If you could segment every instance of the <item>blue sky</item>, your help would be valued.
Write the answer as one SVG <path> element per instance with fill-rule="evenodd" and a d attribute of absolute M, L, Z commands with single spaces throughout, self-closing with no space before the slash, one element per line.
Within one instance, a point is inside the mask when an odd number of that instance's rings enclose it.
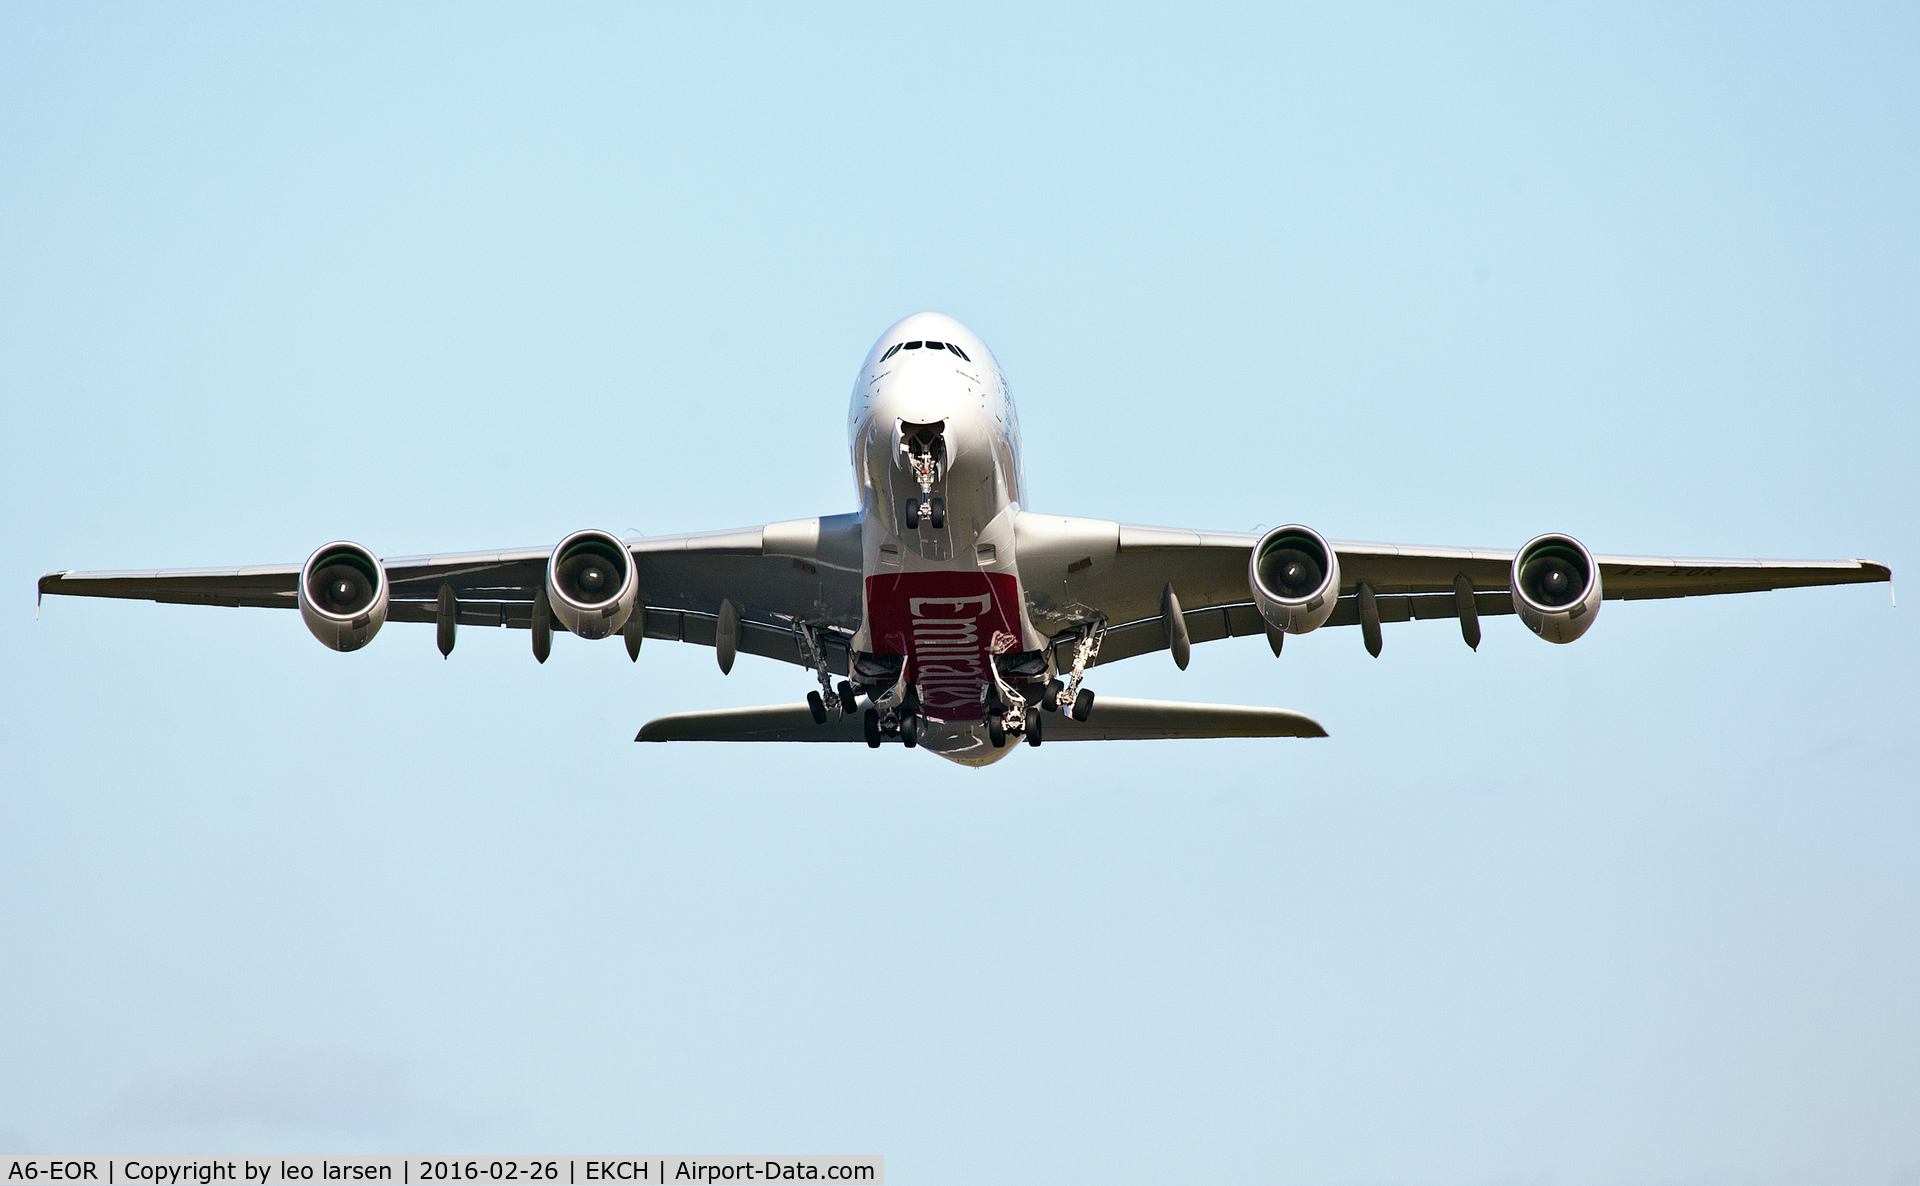
<path fill-rule="evenodd" d="M 1920 749 L 1913 738 L 1920 631 L 1880 586 L 1607 607 L 1585 640 L 1551 648 L 1499 618 L 1475 655 L 1446 622 L 1390 626 L 1378 661 L 1352 630 L 1199 647 L 1186 673 L 1159 654 L 1100 671 L 1101 692 L 1288 706 L 1324 721 L 1330 740 L 1043 747 L 982 773 L 890 748 L 636 747 L 632 733 L 659 712 L 798 699 L 805 676 L 750 657 L 723 678 L 706 649 L 558 641 L 542 668 L 521 633 L 469 629 L 444 663 L 426 626 L 390 625 L 366 652 L 328 653 L 287 613 L 54 600 L 34 619 L 30 584 L 44 570 L 292 561 L 343 535 L 388 555 L 549 542 L 582 525 L 661 534 L 852 510 L 843 401 L 871 339 L 909 311 L 950 312 L 993 344 L 1019 400 L 1035 509 L 1222 530 L 1301 520 L 1336 538 L 1505 546 L 1557 529 L 1610 553 L 1871 558 L 1915 572 L 1918 21 L 1909 7 L 754 9 L 715 14 L 627 9 L 8 6 L 0 10 L 0 483 L 14 612 L 0 615 L 0 1144 L 22 1151 L 881 1152 L 897 1182 L 1230 1180 L 1287 1183 L 1920 1183 Z"/>

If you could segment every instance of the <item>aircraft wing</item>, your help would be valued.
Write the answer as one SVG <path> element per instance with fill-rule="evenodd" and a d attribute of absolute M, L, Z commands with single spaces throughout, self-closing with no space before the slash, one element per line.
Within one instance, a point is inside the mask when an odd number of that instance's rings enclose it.
<path fill-rule="evenodd" d="M 1043 742 L 1102 740 L 1140 740 L 1245 737 L 1326 737 L 1325 729 L 1310 717 L 1284 709 L 1170 702 L 1103 696 L 1096 701 L 1090 721 L 1080 722 L 1060 713 L 1043 716 Z M 803 703 L 670 714 L 645 723 L 635 741 L 792 742 L 865 742 L 861 720 L 850 716 L 815 725 L 808 705 Z M 898 737 L 889 737 L 882 743 L 899 744 Z"/>
<path fill-rule="evenodd" d="M 1174 586 L 1191 643 L 1267 633 L 1248 584 L 1248 562 L 1259 535 L 1147 527 L 1022 513 L 1015 522 L 1018 553 L 1031 613 L 1042 630 L 1061 631 L 1102 616 L 1109 624 L 1097 661 L 1103 664 L 1168 647 L 1159 605 L 1164 587 Z M 1472 580 L 1479 616 L 1513 614 L 1508 582 L 1515 550 L 1330 541 L 1338 555 L 1343 591 L 1327 626 L 1357 625 L 1360 619 L 1354 590 L 1361 581 L 1373 587 L 1381 622 L 1457 617 L 1454 582 L 1459 574 Z M 1864 560 L 1758 560 L 1596 555 L 1605 600 L 1684 597 L 1891 580 L 1887 566 Z"/>
<path fill-rule="evenodd" d="M 796 619 L 827 626 L 830 663 L 845 670 L 845 640 L 858 628 L 861 609 L 859 519 L 857 513 L 733 530 L 623 540 L 634 559 L 646 612 L 645 636 L 712 646 L 722 599 L 731 599 L 741 613 L 738 650 L 803 665 L 804 661 L 792 627 Z M 389 621 L 435 622 L 440 584 L 454 588 L 459 625 L 531 628 L 535 595 L 543 586 L 550 546 L 382 559 L 390 585 Z M 99 572 L 55 572 L 39 579 L 39 594 L 119 598 L 171 603 L 295 609 L 300 563 L 248 567 Z"/>

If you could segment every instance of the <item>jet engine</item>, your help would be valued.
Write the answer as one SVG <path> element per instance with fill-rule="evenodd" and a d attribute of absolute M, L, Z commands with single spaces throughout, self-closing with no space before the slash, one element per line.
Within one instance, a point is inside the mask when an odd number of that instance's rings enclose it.
<path fill-rule="evenodd" d="M 1561 534 L 1544 534 L 1526 543 L 1514 557 L 1510 577 L 1511 598 L 1517 615 L 1536 635 L 1553 643 L 1568 643 L 1582 636 L 1592 624 L 1602 601 L 1601 573 L 1591 553 L 1575 539 Z"/>
<path fill-rule="evenodd" d="M 1340 585 L 1338 556 L 1320 534 L 1300 525 L 1286 525 L 1266 533 L 1252 550 L 1249 563 L 1249 583 L 1256 603 L 1265 621 L 1275 629 L 1299 635 L 1323 625 L 1336 607 Z"/>
<path fill-rule="evenodd" d="M 629 551 L 619 539 L 603 531 L 583 530 L 566 537 L 553 551 L 547 568 L 546 588 L 553 616 L 568 630 L 581 638 L 600 639 L 621 631 L 636 607 L 638 592 L 637 573 Z"/>
<path fill-rule="evenodd" d="M 316 550 L 301 568 L 297 592 L 302 619 L 316 638 L 331 649 L 348 653 L 366 645 L 384 624 L 389 610 L 389 583 L 383 567 L 365 547 L 346 541 L 335 541 Z"/>

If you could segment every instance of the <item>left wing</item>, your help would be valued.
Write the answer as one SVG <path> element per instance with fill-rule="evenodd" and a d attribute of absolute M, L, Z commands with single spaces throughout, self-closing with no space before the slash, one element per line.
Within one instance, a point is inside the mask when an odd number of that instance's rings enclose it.
<path fill-rule="evenodd" d="M 1162 590 L 1173 585 L 1191 643 L 1267 633 L 1251 595 L 1247 565 L 1258 535 L 1144 527 L 1021 512 L 1016 521 L 1017 552 L 1032 614 L 1039 627 L 1055 635 L 1100 618 L 1109 623 L 1097 660 L 1103 664 L 1169 647 L 1161 613 Z M 1515 551 L 1332 541 L 1341 571 L 1340 599 L 1326 626 L 1358 625 L 1357 585 L 1371 586 L 1381 622 L 1456 617 L 1455 578 L 1464 574 L 1472 583 L 1479 616 L 1514 613 L 1508 585 Z M 1891 580 L 1887 566 L 1864 560 L 1791 561 L 1596 555 L 1606 600 L 1684 597 Z"/>
<path fill-rule="evenodd" d="M 731 599 L 741 614 L 738 650 L 798 664 L 805 664 L 793 625 L 800 620 L 826 628 L 834 662 L 844 671 L 845 641 L 860 624 L 859 517 L 853 513 L 735 530 L 622 540 L 638 570 L 646 636 L 713 646 L 722 599 Z M 454 589 L 459 625 L 531 628 L 535 595 L 543 588 L 550 547 L 405 557 L 381 560 L 390 584 L 389 621 L 435 622 L 440 585 Z M 38 593 L 236 607 L 296 608 L 300 563 L 250 567 L 100 572 L 55 572 L 40 578 Z"/>

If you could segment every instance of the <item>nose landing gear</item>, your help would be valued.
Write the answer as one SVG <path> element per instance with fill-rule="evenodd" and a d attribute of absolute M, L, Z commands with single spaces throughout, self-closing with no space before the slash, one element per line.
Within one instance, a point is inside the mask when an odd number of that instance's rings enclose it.
<path fill-rule="evenodd" d="M 929 489 L 923 487 L 922 496 L 919 500 L 909 499 L 906 505 L 905 520 L 909 529 L 917 529 L 923 518 L 936 531 L 944 528 L 946 511 L 944 498 L 931 495 Z"/>
<path fill-rule="evenodd" d="M 946 509 L 944 497 L 934 497 L 932 491 L 944 473 L 946 454 L 944 439 L 944 422 L 930 424 L 901 426 L 900 450 L 919 487 L 919 498 L 907 502 L 905 519 L 908 529 L 917 529 L 923 519 L 935 530 L 944 529 Z"/>

